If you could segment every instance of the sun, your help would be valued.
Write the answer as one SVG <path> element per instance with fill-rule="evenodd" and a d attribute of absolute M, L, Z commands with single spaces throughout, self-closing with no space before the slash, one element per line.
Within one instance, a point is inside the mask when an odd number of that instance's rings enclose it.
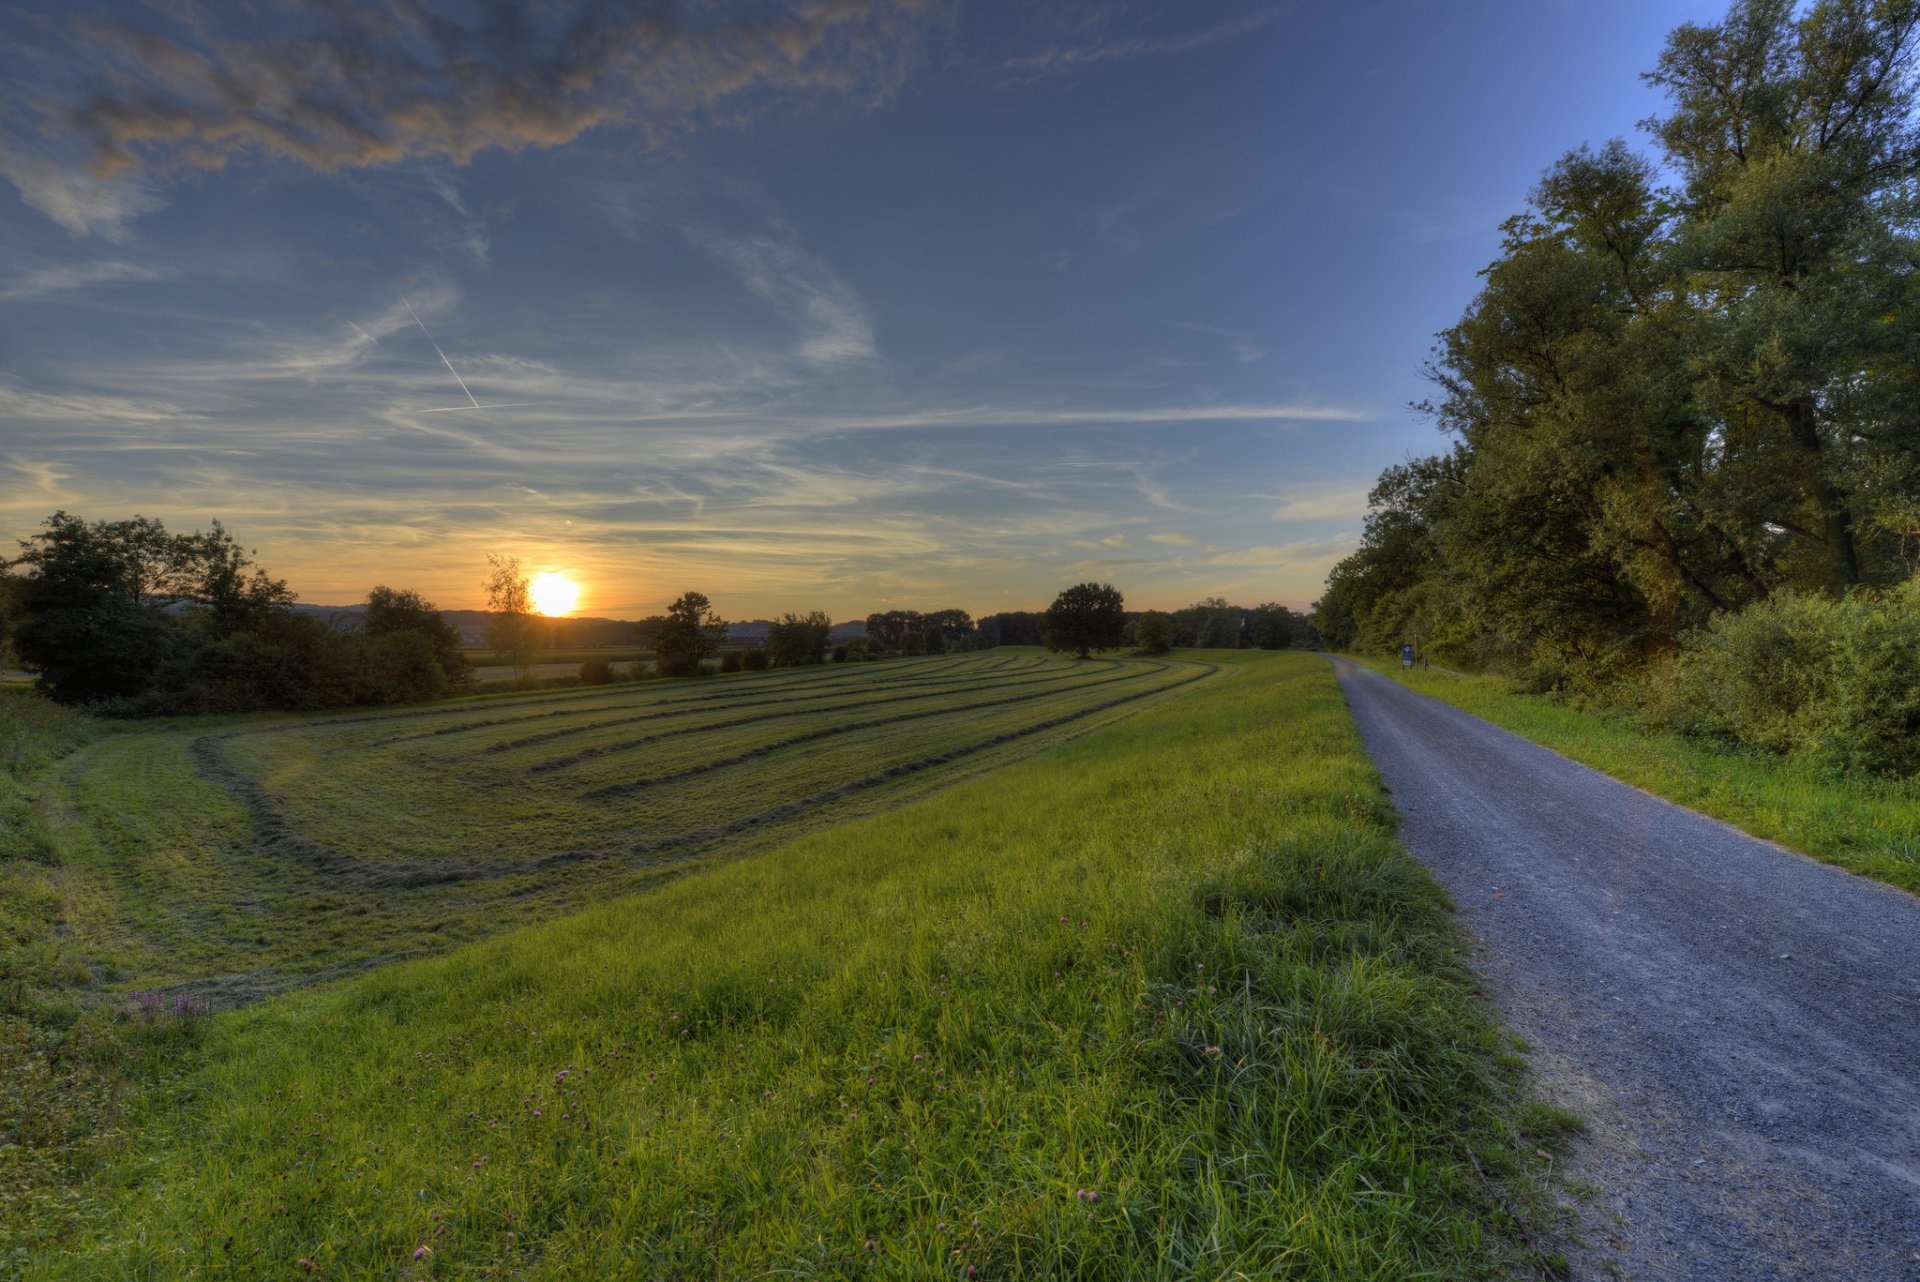
<path fill-rule="evenodd" d="M 572 613 L 578 602 L 580 590 L 578 585 L 562 574 L 547 571 L 532 579 L 529 588 L 534 608 L 540 614 L 546 616 L 564 616 Z"/>

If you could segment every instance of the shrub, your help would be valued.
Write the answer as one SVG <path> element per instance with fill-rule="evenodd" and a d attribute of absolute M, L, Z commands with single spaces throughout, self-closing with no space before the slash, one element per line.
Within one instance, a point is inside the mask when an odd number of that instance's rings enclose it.
<path fill-rule="evenodd" d="M 849 645 L 845 643 L 835 644 L 832 650 L 832 658 L 834 663 L 843 663 L 848 661 L 850 650 Z"/>
<path fill-rule="evenodd" d="M 762 671 L 767 669 L 769 665 L 769 657 L 765 648 L 755 647 L 746 650 L 740 654 L 741 666 L 747 671 Z"/>
<path fill-rule="evenodd" d="M 740 650 L 729 650 L 720 656 L 719 671 L 723 673 L 736 673 L 741 671 L 743 667 L 743 656 Z"/>
<path fill-rule="evenodd" d="M 1920 773 L 1920 580 L 1881 594 L 1858 592 L 1839 599 L 1786 590 L 1737 612 L 1721 614 L 1688 640 L 1671 678 L 1655 686 L 1654 711 L 1680 730 L 1725 739 L 1772 752 L 1798 755 L 1835 768 L 1905 775 Z"/>
<path fill-rule="evenodd" d="M 645 660 L 635 660 L 629 665 L 628 674 L 629 679 L 636 682 L 652 679 L 656 675 L 650 663 Z"/>
<path fill-rule="evenodd" d="M 603 659 L 590 659 L 580 665 L 578 672 L 581 683 L 588 686 L 597 686 L 611 683 L 616 677 L 611 663 Z"/>

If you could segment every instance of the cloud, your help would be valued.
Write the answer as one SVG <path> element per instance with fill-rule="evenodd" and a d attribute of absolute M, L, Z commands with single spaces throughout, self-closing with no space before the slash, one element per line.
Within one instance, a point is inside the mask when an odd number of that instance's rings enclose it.
<path fill-rule="evenodd" d="M 731 267 L 750 291 L 799 327 L 802 337 L 796 354 L 810 363 L 827 364 L 876 355 L 872 330 L 858 295 L 825 261 L 807 251 L 791 228 L 775 218 L 761 232 L 741 237 L 694 224 L 682 228 L 687 238 Z"/>
<path fill-rule="evenodd" d="M 1259 344 L 1252 335 L 1233 330 L 1189 322 L 1175 322 L 1177 327 L 1189 331 L 1218 337 L 1227 341 L 1236 361 L 1250 363 L 1261 360 L 1268 354 L 1268 350 Z"/>
<path fill-rule="evenodd" d="M 138 174 L 123 174 L 113 177 L 71 169 L 44 159 L 27 160 L 8 147 L 0 147 L 0 172 L 20 191 L 23 202 L 50 218 L 74 236 L 98 236 L 117 243 L 131 239 L 130 223 L 137 217 L 162 207 L 166 203 L 153 183 Z"/>
<path fill-rule="evenodd" d="M 170 279 L 176 274 L 133 263 L 111 260 L 45 266 L 30 270 L 12 278 L 0 286 L 0 300 L 25 300 L 96 287 L 135 284 Z"/>
<path fill-rule="evenodd" d="M 1183 533 L 1166 532 L 1147 534 L 1148 541 L 1166 545 L 1189 546 L 1197 545 L 1197 539 Z"/>
<path fill-rule="evenodd" d="M 1272 514 L 1276 520 L 1287 521 L 1331 520 L 1357 518 L 1364 515 L 1368 509 L 1368 489 L 1362 487 L 1285 497 Z"/>
<path fill-rule="evenodd" d="M 543 6 L 496 3 L 473 6 L 345 0 L 335 3 L 224 10 L 218 30 L 193 22 L 78 20 L 53 32 L 67 47 L 21 59 L 22 66 L 82 68 L 16 88 L 27 108 L 14 145 L 43 138 L 2 166 L 28 202 L 76 234 L 123 235 L 128 220 L 158 205 L 158 190 L 139 176 L 221 167 L 246 158 L 286 160 L 326 173 L 429 157 L 463 164 L 483 151 L 559 147 L 600 126 L 633 125 L 657 140 L 702 124 L 736 122 L 798 97 L 828 94 L 870 103 L 886 99 L 906 80 L 948 10 L 935 0 L 792 0 L 749 10 L 637 0 L 566 0 Z"/>
<path fill-rule="evenodd" d="M 1031 85 L 1047 78 L 1105 64 L 1188 52 L 1242 36 L 1266 26 L 1281 16 L 1281 9 L 1269 8 L 1187 34 L 1150 37 L 1099 38 L 1078 44 L 1062 46 L 1008 59 L 998 66 L 998 80 L 1004 85 Z"/>

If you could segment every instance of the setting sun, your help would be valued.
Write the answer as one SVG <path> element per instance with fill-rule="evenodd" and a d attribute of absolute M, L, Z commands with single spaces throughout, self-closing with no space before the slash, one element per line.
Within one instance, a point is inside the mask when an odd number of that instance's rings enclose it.
<path fill-rule="evenodd" d="M 533 578 L 528 587 L 535 610 L 541 615 L 557 617 L 571 614 L 577 605 L 580 591 L 578 585 L 563 575 L 547 571 Z"/>

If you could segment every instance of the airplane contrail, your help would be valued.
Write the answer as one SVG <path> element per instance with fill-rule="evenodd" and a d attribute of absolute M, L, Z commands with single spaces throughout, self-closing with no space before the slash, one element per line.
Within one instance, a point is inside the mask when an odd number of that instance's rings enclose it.
<path fill-rule="evenodd" d="M 467 407 L 443 407 L 423 409 L 416 412 L 423 413 L 468 412 L 475 409 L 482 410 L 531 406 L 554 403 L 556 402 L 536 402 L 494 403 L 482 404 L 476 403 Z"/>
<path fill-rule="evenodd" d="M 410 314 L 427 337 L 464 393 L 468 395 L 472 408 L 477 409 L 483 408 L 458 373 L 411 306 L 410 301 L 403 296 L 403 302 Z"/>

